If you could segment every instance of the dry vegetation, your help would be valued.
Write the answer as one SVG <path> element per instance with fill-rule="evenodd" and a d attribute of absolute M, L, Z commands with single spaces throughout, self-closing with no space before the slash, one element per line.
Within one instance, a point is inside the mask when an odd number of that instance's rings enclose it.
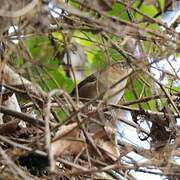
<path fill-rule="evenodd" d="M 172 180 L 180 178 L 179 164 L 174 158 L 179 158 L 180 136 L 179 128 L 177 121 L 180 116 L 180 99 L 179 76 L 180 66 L 177 59 L 167 58 L 171 56 L 175 57 L 179 55 L 180 40 L 179 35 L 175 30 L 179 19 L 169 26 L 161 21 L 160 16 L 169 9 L 175 8 L 176 4 L 175 0 L 165 1 L 164 8 L 161 7 L 160 1 L 137 1 L 136 4 L 128 0 L 95 0 L 91 1 L 79 0 L 66 2 L 59 0 L 52 0 L 48 6 L 48 1 L 38 0 L 11 1 L 1 0 L 0 15 L 0 38 L 1 42 L 0 80 L 1 84 L 0 105 L 1 118 L 0 131 L 0 179 L 120 179 L 124 178 L 132 180 L 136 179 L 132 171 L 141 172 L 148 174 L 158 174 Z M 78 96 L 78 82 L 83 79 L 76 76 L 78 72 L 85 77 L 103 66 L 105 62 L 110 60 L 129 62 L 131 69 L 124 78 L 120 77 L 117 84 L 128 78 L 126 86 L 122 91 L 124 96 L 118 104 L 108 104 L 107 96 L 105 91 L 90 99 L 83 99 Z M 113 121 L 123 124 L 123 128 L 135 129 L 137 136 L 142 143 L 147 142 L 149 149 L 133 142 L 125 141 L 123 137 L 118 135 L 117 130 L 113 125 Z M 138 154 L 147 159 L 139 162 L 127 155 L 131 152 Z M 154 8 L 158 11 L 152 15 L 147 11 L 140 9 L 144 6 Z M 168 64 L 169 69 L 155 66 L 162 61 Z M 156 78 L 152 71 L 154 69 L 160 74 L 160 78 Z M 15 31 L 11 33 L 7 31 L 10 26 Z M 73 58 L 80 62 L 80 64 L 73 64 Z M 123 113 L 124 111 L 128 112 L 132 120 Z M 109 91 L 115 86 L 114 84 L 107 90 Z M 117 115 L 111 115 L 112 109 Z M 92 131 L 91 124 L 95 126 Z M 13 40 L 19 40 L 15 44 Z M 75 93 L 72 97 L 73 88 Z"/>

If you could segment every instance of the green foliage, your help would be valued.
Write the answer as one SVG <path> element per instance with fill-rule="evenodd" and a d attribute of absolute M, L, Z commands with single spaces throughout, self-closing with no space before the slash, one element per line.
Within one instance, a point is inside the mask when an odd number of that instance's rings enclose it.
<path fill-rule="evenodd" d="M 12 64 L 13 64 L 14 67 L 19 68 L 25 63 L 24 59 L 21 57 L 19 57 L 14 53 L 11 54 L 11 59 L 10 59 Z"/>
<path fill-rule="evenodd" d="M 175 86 L 172 88 L 178 92 L 180 92 L 180 86 Z"/>
<path fill-rule="evenodd" d="M 124 97 L 126 101 L 134 102 L 132 101 L 134 101 L 143 99 L 147 97 L 153 96 L 153 93 L 151 87 L 151 80 L 147 78 L 144 74 L 142 74 L 138 77 L 141 77 L 141 79 L 136 78 L 135 80 L 134 77 L 132 81 L 132 78 L 129 82 L 129 85 L 124 94 Z M 133 106 L 138 108 L 138 107 L 143 107 L 144 109 L 157 110 L 156 105 L 156 104 L 155 100 L 152 100 L 147 103 L 148 102 L 141 102 L 139 106 L 139 103 L 134 104 Z M 147 83 L 148 82 L 150 83 Z"/>
<path fill-rule="evenodd" d="M 36 37 L 26 38 L 25 42 L 28 50 L 29 50 L 31 54 L 35 61 L 36 60 L 41 60 L 42 64 L 43 63 L 49 60 L 50 56 L 51 58 L 53 54 L 53 48 L 52 50 L 51 45 L 49 39 L 47 37 L 39 36 L 34 36 Z"/>
<path fill-rule="evenodd" d="M 158 13 L 158 11 L 154 5 L 148 4 L 143 3 L 139 8 L 140 12 L 141 12 L 148 16 L 152 17 Z M 145 17 L 141 15 L 142 14 L 136 13 L 135 14 L 135 19 L 137 20 L 141 20 Z M 139 1 L 136 1 L 133 6 L 133 7 L 137 8 L 137 5 L 139 5 Z"/>
<path fill-rule="evenodd" d="M 53 108 L 53 110 L 57 117 L 60 123 L 61 122 L 62 122 L 66 120 L 70 115 L 67 109 L 63 108 L 65 109 L 59 108 Z"/>
<path fill-rule="evenodd" d="M 1 76 L 9 74 L 4 70 L 8 69 L 6 65 L 13 69 L 18 73 L 23 75 L 30 83 L 15 86 L 8 82 L 8 77 L 0 77 L 1 83 L 8 91 L 4 91 L 1 95 L 3 119 L 7 121 L 2 127 L 2 134 L 10 138 L 5 139 L 1 138 L 2 143 L 1 155 L 5 157 L 1 163 L 5 168 L 5 173 L 14 174 L 21 178 L 29 178 L 28 168 L 31 173 L 41 178 L 58 179 L 114 179 L 123 178 L 134 179 L 140 177 L 136 173 L 144 169 L 146 173 L 154 174 L 156 169 L 161 171 L 156 175 L 160 177 L 171 178 L 176 176 L 177 172 L 170 163 L 171 158 L 176 155 L 177 144 L 179 143 L 178 128 L 175 119 L 179 114 L 179 98 L 175 96 L 180 90 L 179 73 L 178 60 L 174 56 L 180 57 L 178 33 L 175 32 L 175 26 L 179 24 L 178 20 L 171 25 L 163 24 L 160 19 L 164 12 L 168 0 L 123 0 L 117 1 L 109 0 L 74 0 L 56 1 L 41 3 L 35 18 L 24 15 L 17 20 L 13 18 L 0 16 L 1 21 L 10 19 L 9 25 L 17 25 L 18 29 L 14 32 L 1 34 L 0 53 L 1 59 L 0 70 Z M 111 66 L 114 71 L 96 74 L 99 81 L 94 82 L 94 75 L 86 79 L 81 84 L 89 83 L 86 89 L 87 93 L 94 89 L 89 85 L 96 84 L 101 85 L 94 90 L 101 93 L 104 85 L 106 91 L 91 100 L 75 99 L 72 95 L 76 83 L 70 78 L 72 72 L 78 72 L 81 76 L 77 77 L 77 84 L 87 75 L 104 68 L 111 61 L 127 61 L 131 67 L 130 73 L 126 75 L 127 69 L 115 68 Z M 123 81 L 124 77 L 128 79 L 122 99 L 118 106 L 108 104 L 106 97 L 111 96 L 112 84 L 117 79 Z M 10 95 L 9 90 L 16 93 L 19 104 L 23 111 L 29 118 L 24 119 L 24 115 L 19 112 L 12 111 L 12 107 L 8 105 L 6 111 L 6 99 Z M 7 114 L 15 120 L 12 125 L 16 127 L 18 118 L 28 122 L 26 128 L 18 128 L 18 133 L 14 128 L 9 132 L 4 134 L 3 126 L 7 129 L 12 124 L 5 119 Z M 139 154 L 146 159 L 145 163 L 137 162 L 132 153 L 129 159 L 120 159 L 128 155 L 129 150 Z M 4 148 L 13 159 L 17 154 L 22 156 L 18 161 L 17 167 L 2 154 Z M 13 144 L 9 139 L 29 148 L 27 152 L 18 148 L 11 148 Z M 118 169 L 110 165 L 118 161 L 123 162 L 127 172 L 122 168 Z M 42 158 L 31 153 L 30 156 L 24 156 L 31 149 L 38 154 L 43 154 Z M 117 112 L 110 108 L 118 108 L 128 109 L 128 113 Z M 54 17 L 51 11 L 61 9 L 59 17 Z M 48 99 L 55 89 L 64 93 L 54 95 Z M 53 166 L 55 160 L 60 161 L 59 173 L 57 167 Z M 36 84 L 43 88 L 44 93 L 39 93 L 38 86 L 30 86 Z M 21 167 L 16 174 L 12 170 L 18 169 L 19 164 L 26 167 Z M 35 168 L 39 158 L 42 166 Z M 3 49 L 3 42 L 7 48 L 7 54 Z M 167 113 L 162 114 L 166 104 Z M 14 9 L 5 9 L 14 14 Z M 121 140 L 118 147 L 116 140 L 120 138 Z M 25 7 L 21 12 L 27 11 L 29 6 Z M 104 102 L 98 101 L 104 95 Z M 141 139 L 142 145 L 138 142 L 137 136 Z M 20 93 L 21 87 L 26 93 Z M 50 174 L 44 174 L 43 169 L 46 173 L 51 170 Z M 11 42 L 16 38 L 17 43 Z M 35 117 L 33 123 L 31 116 Z M 46 4 L 50 2 L 51 7 Z M 92 3 L 94 7 L 88 5 Z M 143 145 L 139 148 L 135 146 Z M 108 169 L 105 167 L 113 167 Z"/>
<path fill-rule="evenodd" d="M 124 6 L 118 3 L 114 3 L 111 11 L 109 11 L 109 15 L 118 17 L 123 20 L 129 21 L 129 17 L 127 12 Z"/>
<path fill-rule="evenodd" d="M 77 0 L 70 0 L 68 1 L 70 5 L 79 9 L 80 7 L 80 5 L 75 1 Z"/>
<path fill-rule="evenodd" d="M 25 67 L 24 73 L 27 78 L 33 75 L 32 79 L 34 79 L 43 89 L 48 91 L 57 88 L 61 88 L 67 91 L 67 92 L 71 92 L 74 87 L 74 84 L 61 64 L 63 60 L 56 56 L 57 51 L 61 54 L 65 53 L 64 44 L 64 36 L 63 32 L 54 31 L 52 35 L 56 42 L 56 49 L 48 37 L 44 36 L 36 35 L 32 37 L 25 38 L 24 42 L 28 55 L 24 57 L 12 52 L 11 58 L 11 62 L 14 66 L 18 68 Z M 69 42 L 68 46 L 71 50 L 72 45 L 77 43 L 82 46 L 85 53 L 87 57 L 87 62 L 84 67 L 86 74 L 90 74 L 96 69 L 101 69 L 105 67 L 110 60 L 119 61 L 125 59 L 118 51 L 108 46 L 108 41 L 101 35 L 100 31 L 91 31 L 78 29 L 78 28 L 73 31 L 69 31 L 70 37 L 68 34 Z M 137 26 L 145 29 L 147 28 L 155 32 L 160 31 L 161 26 L 154 22 L 146 21 L 146 17 L 141 14 L 130 8 L 128 8 L 123 5 L 119 3 L 114 3 L 111 9 L 107 12 L 108 16 L 112 16 L 127 22 L 133 21 L 138 22 Z M 153 94 L 150 87 L 141 80 L 133 80 L 133 87 L 126 90 L 124 96 L 127 101 L 131 101 L 154 95 Z M 140 1 L 135 1 L 131 6 L 147 16 L 153 18 L 159 11 L 159 10 L 163 11 L 165 4 L 165 0 L 160 0 L 153 4 L 147 3 L 143 3 L 139 6 Z M 165 52 L 160 48 L 164 47 L 158 46 L 153 41 L 145 40 L 142 42 L 145 53 L 152 57 L 163 54 Z M 141 106 L 146 109 L 156 109 L 156 104 L 154 99 L 148 103 L 141 103 Z M 125 37 L 120 37 L 110 34 L 109 36 L 114 43 L 118 45 L 118 41 L 122 42 Z M 71 0 L 67 2 L 74 7 L 78 9 L 83 8 L 75 0 Z M 96 13 L 92 14 L 92 9 L 88 15 L 99 20 L 106 20 L 107 17 L 102 16 L 98 18 Z M 59 116 L 65 117 L 64 112 L 60 111 Z M 26 64 L 28 56 L 32 63 Z M 30 69 L 31 75 L 26 70 L 26 69 Z M 179 87 L 173 87 L 174 89 L 179 90 Z M 150 37 L 145 31 L 144 34 Z M 158 9 L 157 3 L 161 7 Z M 170 82 L 174 81 L 171 78 Z M 148 81 L 144 76 L 146 82 Z M 136 92 L 136 95 L 133 93 Z M 87 10 L 85 7 L 85 11 Z"/>
<path fill-rule="evenodd" d="M 73 35 L 72 41 L 74 41 L 82 45 L 83 46 L 91 47 L 95 47 L 95 43 L 98 42 L 98 35 L 94 34 L 90 32 L 76 31 L 75 31 Z"/>
<path fill-rule="evenodd" d="M 92 63 L 97 69 L 101 69 L 105 67 L 107 62 L 107 58 L 104 52 L 104 51 L 101 50 L 99 51 L 96 53 L 95 53 Z"/>
<path fill-rule="evenodd" d="M 160 7 L 162 12 L 164 12 L 165 4 L 165 0 L 159 0 Z"/>
<path fill-rule="evenodd" d="M 110 57 L 111 55 L 112 60 L 117 61 L 119 61 L 123 59 L 123 57 L 117 50 L 110 48 L 108 50 Z"/>
<path fill-rule="evenodd" d="M 26 48 L 28 52 L 31 59 L 31 64 L 28 63 L 26 66 L 24 63 L 29 60 L 25 60 L 21 57 L 16 56 L 15 53 L 12 54 L 11 59 L 12 62 L 16 67 L 21 68 L 19 67 L 25 68 L 23 72 L 24 72 L 25 77 L 30 77 L 36 81 L 36 83 L 40 84 L 43 89 L 48 91 L 55 88 L 61 88 L 69 92 L 71 91 L 73 87 L 73 83 L 71 79 L 67 76 L 62 66 L 58 66 L 62 60 L 55 57 L 54 54 L 55 54 L 54 49 L 49 39 L 49 38 L 41 36 L 33 36 L 35 37 L 26 38 L 25 41 Z M 57 38 L 62 40 L 61 35 L 60 33 L 53 33 L 53 35 Z M 59 47 L 59 50 L 61 50 L 61 47 Z"/>
<path fill-rule="evenodd" d="M 67 92 L 71 92 L 73 88 L 73 81 L 69 78 L 67 76 L 62 66 L 61 66 L 56 69 L 52 71 L 50 71 L 48 72 L 50 77 L 52 77 L 47 80 L 47 84 L 50 88 L 51 89 L 57 88 L 61 88 L 67 91 Z"/>
<path fill-rule="evenodd" d="M 63 41 L 63 38 L 62 33 L 58 32 L 53 32 L 52 35 L 53 37 L 61 41 Z"/>

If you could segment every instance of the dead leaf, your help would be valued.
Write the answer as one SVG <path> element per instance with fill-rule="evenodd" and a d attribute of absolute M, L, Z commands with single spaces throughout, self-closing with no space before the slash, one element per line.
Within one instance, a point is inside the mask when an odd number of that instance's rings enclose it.
<path fill-rule="evenodd" d="M 103 153 L 104 151 L 106 155 L 114 161 L 116 161 L 120 156 L 120 154 L 118 146 L 116 143 L 116 141 L 111 141 L 111 138 L 110 140 L 109 136 L 106 131 L 99 131 L 97 132 L 93 135 L 93 136 L 95 144 L 102 150 L 103 150 Z M 109 130 L 111 131 L 110 128 Z M 113 132 L 114 134 L 114 131 Z"/>
<path fill-rule="evenodd" d="M 58 140 L 52 143 L 51 150 L 52 153 L 55 157 L 63 155 L 77 155 L 84 147 L 85 149 L 85 144 L 82 142 L 74 140 L 70 140 L 66 139 L 67 140 L 60 139 L 62 140 Z"/>
<path fill-rule="evenodd" d="M 77 123 L 72 123 L 70 124 L 61 126 L 59 130 L 57 132 L 52 143 L 51 150 L 52 154 L 57 157 L 57 156 L 68 155 L 76 155 L 85 148 L 87 147 L 81 135 L 81 131 L 79 128 L 75 128 L 77 127 Z M 107 160 L 109 158 L 114 161 L 116 161 L 119 157 L 120 155 L 118 147 L 114 142 L 109 139 L 105 130 L 100 130 L 102 131 L 97 131 L 97 132 L 93 134 L 89 134 L 98 148 L 102 150 L 107 156 Z M 94 153 L 94 151 L 89 144 L 89 150 L 93 155 Z"/>
<path fill-rule="evenodd" d="M 95 142 L 98 147 L 110 158 L 114 161 L 115 161 L 120 157 L 120 153 L 117 145 L 112 143 L 111 141 L 105 141 L 101 139 L 96 139 Z"/>
<path fill-rule="evenodd" d="M 56 140 L 61 138 L 66 135 L 69 136 L 71 136 L 76 135 L 76 131 L 75 128 L 77 127 L 77 123 L 73 123 L 66 125 L 62 125 L 56 133 L 55 137 L 54 137 L 53 141 L 57 141 Z"/>
<path fill-rule="evenodd" d="M 82 139 L 82 142 L 80 136 L 81 131 L 79 128 L 75 128 L 77 127 L 77 123 L 71 123 L 73 124 L 65 125 L 61 126 L 59 130 L 58 130 L 52 143 L 51 150 L 52 154 L 57 157 L 57 156 L 66 155 L 75 155 L 79 153 L 82 149 L 83 148 L 85 148 L 85 145 Z"/>

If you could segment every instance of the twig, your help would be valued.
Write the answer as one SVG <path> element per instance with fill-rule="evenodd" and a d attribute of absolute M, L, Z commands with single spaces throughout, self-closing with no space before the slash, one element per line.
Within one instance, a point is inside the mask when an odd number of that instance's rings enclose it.
<path fill-rule="evenodd" d="M 33 117 L 21 112 L 18 112 L 14 110 L 6 108 L 6 107 L 0 105 L 0 112 L 5 114 L 8 115 L 18 118 L 24 121 L 34 125 L 43 130 L 44 129 L 44 125 L 45 125 L 44 121 Z"/>

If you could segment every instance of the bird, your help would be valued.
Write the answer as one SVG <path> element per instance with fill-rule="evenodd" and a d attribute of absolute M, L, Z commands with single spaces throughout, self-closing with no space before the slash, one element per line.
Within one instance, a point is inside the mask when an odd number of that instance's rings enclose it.
<path fill-rule="evenodd" d="M 77 85 L 78 91 L 77 91 L 80 98 L 92 99 L 96 98 L 104 101 L 106 105 L 117 105 L 120 101 L 124 93 L 124 89 L 126 86 L 128 78 L 133 69 L 131 67 L 129 62 L 123 61 L 119 61 L 117 62 L 112 62 L 103 69 L 92 74 L 86 78 Z M 116 121 L 116 113 L 119 113 L 115 110 L 109 110 L 107 116 L 103 116 L 106 118 L 103 118 L 101 113 L 98 119 L 100 119 L 104 126 L 104 129 L 115 129 L 119 132 L 118 130 L 120 126 L 118 121 Z M 89 132 L 94 133 L 99 131 L 103 129 L 100 127 L 95 123 L 89 123 L 89 124 L 88 128 Z M 76 93 L 76 89 L 74 87 L 74 89 L 71 94 L 71 95 L 75 97 Z M 116 137 L 117 133 L 112 134 L 114 140 L 118 138 Z M 112 117 L 110 121 L 109 119 L 109 115 Z"/>
<path fill-rule="evenodd" d="M 91 99 L 97 97 L 97 99 L 99 99 L 103 100 L 108 104 L 117 105 L 121 99 L 122 98 L 124 89 L 127 83 L 128 77 L 126 79 L 125 77 L 132 72 L 132 68 L 131 68 L 129 63 L 124 61 L 120 61 L 118 62 L 110 63 L 108 66 L 103 69 L 92 74 L 79 83 L 77 87 L 78 87 L 78 94 L 80 98 L 86 98 Z M 71 94 L 72 94 L 74 97 L 76 92 L 75 87 Z"/>

